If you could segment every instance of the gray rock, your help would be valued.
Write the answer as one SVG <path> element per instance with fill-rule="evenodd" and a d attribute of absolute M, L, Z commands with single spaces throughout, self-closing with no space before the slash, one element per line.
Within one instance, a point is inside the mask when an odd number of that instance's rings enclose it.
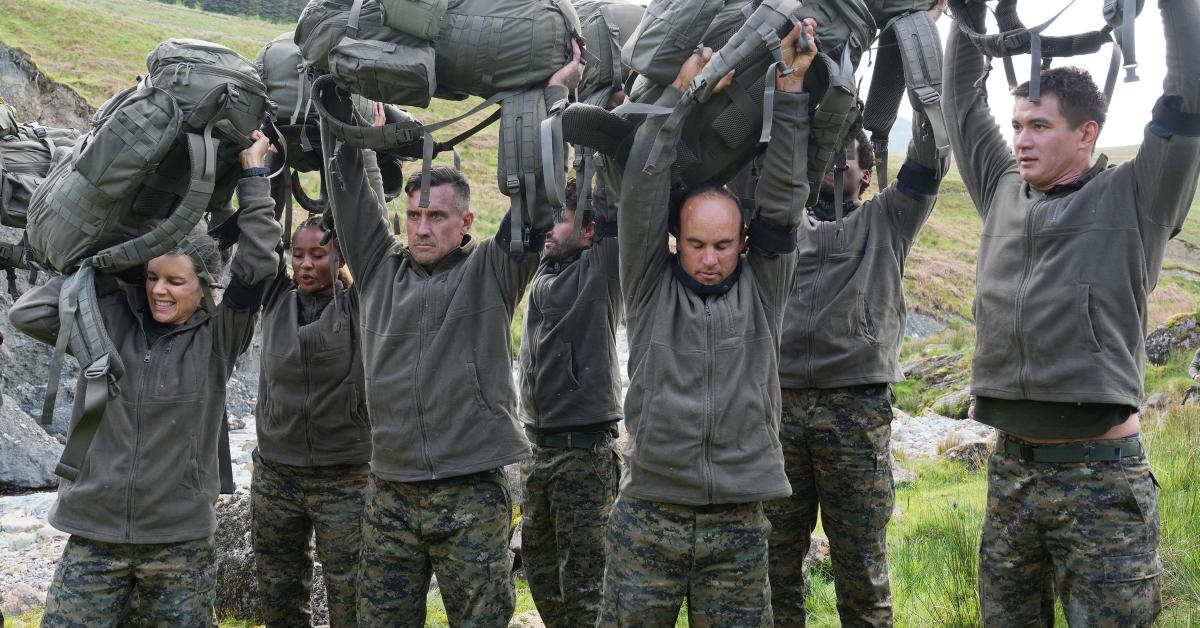
<path fill-rule="evenodd" d="M 901 366 L 906 378 L 918 380 L 930 386 L 946 386 L 955 384 L 965 381 L 969 373 L 969 363 L 961 352 L 944 355 L 920 358 Z"/>
<path fill-rule="evenodd" d="M 804 571 L 810 570 L 813 566 L 822 565 L 828 568 L 831 566 L 831 560 L 828 540 L 824 537 L 819 535 L 813 534 L 811 537 L 809 550 L 805 556 L 802 567 Z"/>
<path fill-rule="evenodd" d="M 892 473 L 894 486 L 897 488 L 914 484 L 917 480 L 917 474 L 911 471 L 898 466 L 893 466 Z"/>
<path fill-rule="evenodd" d="M 0 593 L 0 607 L 12 616 L 21 615 L 44 605 L 45 593 L 36 589 L 28 583 L 17 582 Z"/>
<path fill-rule="evenodd" d="M 994 448 L 994 443 L 990 441 L 975 441 L 962 444 L 949 449 L 942 454 L 945 459 L 961 461 L 970 471 L 978 471 L 984 468 Z"/>
<path fill-rule="evenodd" d="M 969 408 L 972 402 L 972 397 L 969 391 L 964 389 L 955 391 L 942 396 L 935 400 L 929 407 L 929 411 L 938 415 L 954 419 L 964 419 L 968 418 Z"/>
<path fill-rule="evenodd" d="M 522 503 L 523 495 L 523 488 L 519 464 L 512 464 L 503 468 L 504 473 L 509 487 L 511 499 L 514 505 L 518 505 Z"/>
<path fill-rule="evenodd" d="M 30 57 L 20 49 L 0 45 L 0 95 L 16 108 L 18 122 L 37 121 L 46 126 L 55 127 L 72 127 L 82 131 L 87 129 L 88 121 L 94 110 L 82 97 L 69 86 L 55 82 L 40 71 Z"/>
<path fill-rule="evenodd" d="M 948 324 L 931 316 L 910 311 L 907 315 L 905 333 L 906 337 L 915 338 L 925 338 L 933 335 L 947 328 Z"/>
<path fill-rule="evenodd" d="M 219 617 L 256 621 L 261 621 L 254 557 L 250 533 L 250 499 L 248 494 L 240 492 L 233 495 L 224 495 L 218 500 L 217 511 L 218 526 L 214 539 L 217 556 L 216 610 Z M 321 565 L 317 562 L 314 566 L 312 590 L 311 595 L 314 625 L 328 623 L 328 611 Z"/>
<path fill-rule="evenodd" d="M 63 449 L 63 445 L 45 432 L 32 417 L 25 413 L 11 397 L 4 396 L 3 405 L 0 409 L 0 485 L 21 488 L 51 488 L 58 485 L 54 470 Z"/>
<path fill-rule="evenodd" d="M 1165 408 L 1168 402 L 1167 396 L 1163 393 L 1159 392 L 1154 392 L 1145 399 L 1143 406 L 1146 407 L 1156 409 L 1161 409 Z"/>
<path fill-rule="evenodd" d="M 1148 334 L 1145 344 L 1147 358 L 1152 364 L 1161 365 L 1168 363 L 1173 352 L 1178 351 L 1193 351 L 1200 347 L 1200 325 L 1195 314 L 1182 314 L 1173 317 Z"/>

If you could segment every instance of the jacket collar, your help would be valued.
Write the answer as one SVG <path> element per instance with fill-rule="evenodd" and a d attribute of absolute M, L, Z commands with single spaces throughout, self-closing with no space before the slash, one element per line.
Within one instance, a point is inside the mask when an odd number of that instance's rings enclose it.
<path fill-rule="evenodd" d="M 473 252 L 477 246 L 475 239 L 469 234 L 464 234 L 459 246 L 447 253 L 441 260 L 430 266 L 421 264 L 413 257 L 410 249 L 406 245 L 401 251 L 413 267 L 421 269 L 426 275 L 433 275 L 456 266 Z"/>
<path fill-rule="evenodd" d="M 580 259 L 585 248 L 580 250 L 570 257 L 564 260 L 556 261 L 546 257 L 541 263 L 541 268 L 543 272 L 557 274 L 568 268 Z"/>
<path fill-rule="evenodd" d="M 827 208 L 822 200 L 808 209 L 809 214 L 813 216 L 816 220 L 824 222 L 831 222 L 837 219 L 836 213 Z M 856 201 L 848 200 L 843 205 L 843 217 L 848 215 L 858 209 L 862 205 Z"/>
<path fill-rule="evenodd" d="M 733 272 L 720 283 L 713 285 L 702 284 L 687 273 L 682 267 L 677 254 L 671 257 L 671 268 L 675 278 L 689 290 L 703 298 L 722 295 L 729 291 L 739 280 L 742 268 L 742 259 L 739 255 L 738 263 Z"/>
<path fill-rule="evenodd" d="M 1075 180 L 1064 184 L 1056 184 L 1044 192 L 1045 196 L 1060 196 L 1072 193 L 1081 189 L 1101 172 L 1108 168 L 1108 157 L 1102 153 L 1092 167 Z"/>

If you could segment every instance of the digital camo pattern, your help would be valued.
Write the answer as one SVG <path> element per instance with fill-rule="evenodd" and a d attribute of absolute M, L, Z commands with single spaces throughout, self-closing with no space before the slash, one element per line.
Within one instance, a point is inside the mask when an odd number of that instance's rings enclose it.
<path fill-rule="evenodd" d="M 424 626 L 426 601 L 431 575 L 436 575 L 450 625 L 484 628 L 507 627 L 515 607 L 515 592 L 511 576 L 512 562 L 508 546 L 511 511 L 510 491 L 500 470 L 494 470 L 450 479 L 405 483 L 388 481 L 371 474 L 368 485 L 359 576 L 358 614 L 360 626 Z"/>
<path fill-rule="evenodd" d="M 136 625 L 159 626 L 217 626 L 214 606 L 215 556 L 211 538 L 167 544 L 117 544 L 94 541 L 73 534 L 69 539 L 51 584 L 41 625 L 47 628 L 91 628 Z M 130 603 L 137 598 L 137 609 L 133 610 Z"/>
<path fill-rule="evenodd" d="M 1069 625 L 1096 627 L 1150 626 L 1161 611 L 1161 562 L 1158 554 L 1159 522 L 1157 495 L 1149 465 L 1144 456 L 1105 462 L 1069 463 L 1034 463 L 996 451 L 989 460 L 987 505 L 980 546 L 979 585 L 984 626 L 993 627 L 1054 624 L 1054 595 L 1058 592 Z"/>
<path fill-rule="evenodd" d="M 614 506 L 607 531 L 608 548 L 601 615 L 597 626 L 649 627 L 674 626 L 682 601 L 687 599 L 689 625 L 695 628 L 772 626 L 772 617 L 767 570 L 767 541 L 769 526 L 760 503 L 699 507 L 676 505 L 619 496 Z"/>
<path fill-rule="evenodd" d="M 594 626 L 600 605 L 605 559 L 604 533 L 620 482 L 620 464 L 612 440 L 591 449 L 533 447 L 533 456 L 521 463 L 523 490 L 521 544 L 522 560 L 532 595 L 542 620 L 548 628 Z"/>
<path fill-rule="evenodd" d="M 894 491 L 891 468 L 890 443 L 892 413 L 886 384 L 827 389 L 783 389 L 780 439 L 784 450 L 786 472 L 792 488 L 791 497 L 764 503 L 764 509 L 772 526 L 770 541 L 770 575 L 775 621 L 781 626 L 805 626 L 805 582 L 802 569 L 819 513 L 829 542 L 839 617 L 844 626 L 890 626 L 893 620 L 886 551 L 886 526 L 894 507 Z"/>
<path fill-rule="evenodd" d="M 296 467 L 264 460 L 256 451 L 251 490 L 251 534 L 255 557 L 262 618 L 269 628 L 277 626 L 309 626 L 311 622 L 310 590 L 313 567 L 313 542 L 323 570 L 330 622 L 332 628 L 352 628 L 357 625 L 356 605 L 357 577 L 365 492 L 369 465 L 341 465 L 322 467 Z"/>

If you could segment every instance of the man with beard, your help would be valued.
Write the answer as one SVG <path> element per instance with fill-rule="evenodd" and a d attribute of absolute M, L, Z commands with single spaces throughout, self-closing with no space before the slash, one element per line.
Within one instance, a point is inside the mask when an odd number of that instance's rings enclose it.
<path fill-rule="evenodd" d="M 594 625 L 599 607 L 604 565 L 604 530 L 620 479 L 620 464 L 614 447 L 617 423 L 623 416 L 616 333 L 622 310 L 614 200 L 598 180 L 591 208 L 586 206 L 586 190 L 579 195 L 576 180 L 567 183 L 565 205 L 546 237 L 543 261 L 531 284 L 520 356 L 521 415 L 534 455 L 522 462 L 522 559 L 533 597 L 544 622 L 551 628 Z M 582 212 L 580 229 L 576 231 L 576 212 Z"/>
<path fill-rule="evenodd" d="M 908 157 L 894 183 L 864 204 L 859 196 L 869 188 L 874 157 L 869 141 L 861 131 L 852 139 L 855 158 L 847 163 L 843 174 L 845 202 L 840 217 L 835 209 L 834 171 L 827 174 L 821 186 L 818 204 L 809 209 L 797 232 L 798 263 L 783 326 L 779 374 L 782 400 L 781 438 L 792 496 L 764 505 L 771 524 L 769 573 L 775 618 L 781 626 L 805 625 L 805 585 L 802 566 L 819 513 L 830 544 L 839 615 L 844 626 L 891 626 L 892 617 L 886 555 L 886 527 L 894 502 L 889 446 L 891 414 L 889 383 L 904 380 L 898 361 L 906 314 L 901 282 L 907 253 L 934 205 L 939 184 L 949 164 L 938 152 L 928 120 L 917 107 Z"/>

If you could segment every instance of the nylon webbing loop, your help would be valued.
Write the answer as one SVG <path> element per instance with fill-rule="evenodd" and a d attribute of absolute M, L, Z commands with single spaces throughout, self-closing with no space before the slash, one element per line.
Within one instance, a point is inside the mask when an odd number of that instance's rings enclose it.
<path fill-rule="evenodd" d="M 78 277 L 70 277 L 63 283 L 63 293 L 60 297 L 59 310 L 59 328 L 50 365 L 46 396 L 41 417 L 41 425 L 51 425 L 61 379 L 61 372 L 73 325 L 78 307 L 78 298 L 79 284 Z"/>
<path fill-rule="evenodd" d="M 86 367 L 81 375 L 85 380 L 83 410 L 82 414 L 72 427 L 62 454 L 55 470 L 55 475 L 71 481 L 76 481 L 83 466 L 86 455 L 97 432 L 109 399 L 109 357 L 106 353 Z"/>
<path fill-rule="evenodd" d="M 172 214 L 149 232 L 129 241 L 104 249 L 91 258 L 90 265 L 107 272 L 114 272 L 134 267 L 167 252 L 179 244 L 202 218 L 213 193 L 215 172 L 204 173 L 206 155 L 216 155 L 217 147 L 195 133 L 188 133 L 187 138 L 191 175 L 188 191 Z"/>

